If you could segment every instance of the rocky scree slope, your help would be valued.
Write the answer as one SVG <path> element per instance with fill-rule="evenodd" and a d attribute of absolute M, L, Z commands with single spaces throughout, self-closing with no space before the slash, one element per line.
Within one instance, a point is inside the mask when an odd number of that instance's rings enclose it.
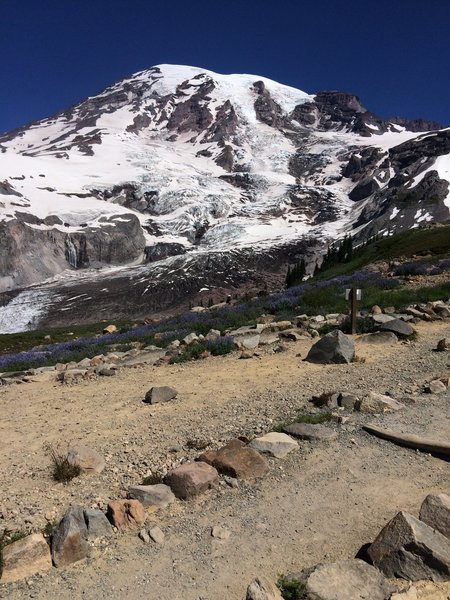
<path fill-rule="evenodd" d="M 450 131 L 430 121 L 386 120 L 366 110 L 355 95 L 339 92 L 322 92 L 312 95 L 255 75 L 221 75 L 195 67 L 160 65 L 131 76 L 59 114 L 0 136 L 0 291 L 5 305 L 22 288 L 46 281 L 40 291 L 42 314 L 53 304 L 64 309 L 64 299 L 77 294 L 80 284 L 91 299 L 90 312 L 105 302 L 116 308 L 127 297 L 137 303 L 135 313 L 173 304 L 205 287 L 219 285 L 238 286 L 254 279 L 253 270 L 277 272 L 281 265 L 299 255 L 311 258 L 330 240 L 351 231 L 358 239 L 410 228 L 422 223 L 446 220 L 449 216 Z M 35 295 L 26 294 L 26 302 L 36 307 Z M 39 315 L 25 311 L 26 319 L 33 321 Z"/>

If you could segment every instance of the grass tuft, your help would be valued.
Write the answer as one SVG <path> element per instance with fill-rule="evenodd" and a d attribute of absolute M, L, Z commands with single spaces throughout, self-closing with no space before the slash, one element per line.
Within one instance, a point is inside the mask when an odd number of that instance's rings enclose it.
<path fill-rule="evenodd" d="M 141 485 L 154 485 L 162 483 L 162 479 L 163 480 L 161 475 L 156 473 L 152 473 L 152 474 L 147 476 L 143 478 Z"/>
<path fill-rule="evenodd" d="M 46 449 L 51 461 L 51 466 L 52 476 L 55 481 L 66 483 L 70 481 L 81 474 L 81 470 L 79 466 L 70 464 L 68 458 L 67 452 L 63 453 L 49 443 L 46 447 Z"/>
<path fill-rule="evenodd" d="M 294 578 L 288 578 L 285 574 L 280 574 L 277 581 L 277 586 L 280 590 L 282 596 L 284 600 L 305 600 L 307 596 L 306 584 L 302 581 L 298 579 Z"/>

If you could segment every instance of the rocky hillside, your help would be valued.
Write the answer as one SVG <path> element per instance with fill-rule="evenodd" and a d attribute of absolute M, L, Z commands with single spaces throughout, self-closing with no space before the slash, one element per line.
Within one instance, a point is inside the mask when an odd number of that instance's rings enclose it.
<path fill-rule="evenodd" d="M 11 315 L 22 314 L 20 327 L 27 328 L 54 306 L 62 318 L 69 297 L 84 295 L 83 313 L 99 319 L 99 306 L 117 315 L 126 303 L 129 314 L 136 315 L 173 305 L 207 287 L 232 288 L 267 281 L 267 273 L 279 273 L 280 267 L 300 254 L 311 261 L 328 241 L 350 232 L 360 239 L 449 219 L 450 131 L 433 122 L 397 118 L 386 120 L 366 110 L 357 97 L 343 92 L 322 92 L 312 95 L 254 75 L 221 75 L 193 67 L 160 65 L 123 80 L 60 114 L 0 136 L 0 290 L 3 304 L 15 301 Z M 17 295 L 19 290 L 45 281 L 44 285 Z"/>

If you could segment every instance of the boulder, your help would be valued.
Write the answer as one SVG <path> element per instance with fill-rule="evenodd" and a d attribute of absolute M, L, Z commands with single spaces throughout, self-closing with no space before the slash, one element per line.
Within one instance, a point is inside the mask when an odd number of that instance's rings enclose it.
<path fill-rule="evenodd" d="M 305 360 L 310 362 L 323 364 L 338 363 L 349 363 L 353 361 L 355 354 L 355 346 L 352 339 L 344 334 L 340 330 L 336 330 L 324 336 L 312 346 Z"/>
<path fill-rule="evenodd" d="M 119 531 L 123 532 L 129 529 L 140 529 L 146 518 L 145 510 L 142 504 L 136 499 L 119 499 L 108 502 L 107 515 L 109 520 Z"/>
<path fill-rule="evenodd" d="M 398 342 L 398 339 L 395 333 L 387 331 L 380 331 L 378 332 L 368 333 L 360 336 L 358 339 L 359 342 L 367 344 L 394 344 Z"/>
<path fill-rule="evenodd" d="M 204 462 L 195 462 L 193 463 L 185 463 L 168 473 L 164 479 L 164 483 L 170 487 L 177 498 L 186 500 L 194 497 L 218 485 L 218 472 L 214 467 Z"/>
<path fill-rule="evenodd" d="M 399 319 L 396 319 L 389 321 L 380 325 L 380 330 L 385 331 L 390 331 L 400 336 L 407 337 L 411 336 L 415 334 L 415 330 L 410 324 L 403 321 Z"/>
<path fill-rule="evenodd" d="M 279 342 L 279 336 L 278 332 L 273 332 L 269 330 L 266 330 L 261 333 L 259 341 L 259 345 L 268 345 L 273 344 Z"/>
<path fill-rule="evenodd" d="M 371 313 L 374 315 L 382 314 L 382 310 L 380 306 L 378 305 L 374 305 L 373 307 L 372 305 Z"/>
<path fill-rule="evenodd" d="M 397 577 L 414 581 L 425 579 L 430 579 L 434 581 L 445 581 L 450 579 L 450 541 L 443 535 L 406 512 L 399 512 L 382 530 L 368 549 L 368 553 L 374 565 L 390 578 Z"/>
<path fill-rule="evenodd" d="M 364 397 L 356 407 L 360 412 L 371 413 L 394 412 L 404 408 L 404 404 L 401 403 L 388 396 L 374 392 L 371 392 Z"/>
<path fill-rule="evenodd" d="M 95 538 L 108 537 L 112 535 L 112 529 L 111 525 L 106 516 L 103 512 L 97 509 L 84 509 L 84 515 L 85 521 L 87 528 L 88 538 Z"/>
<path fill-rule="evenodd" d="M 8 545 L 3 549 L 2 556 L 3 567 L 1 573 L 0 583 L 7 583 L 16 581 L 30 577 L 39 572 L 47 571 L 52 567 L 52 563 L 49 545 L 42 534 L 35 533 Z"/>
<path fill-rule="evenodd" d="M 88 536 L 88 532 L 85 520 L 83 508 L 74 504 L 67 511 L 56 528 L 52 538 L 52 554 L 53 562 L 56 567 L 63 567 L 83 559 L 87 557 L 89 553 L 89 546 L 86 540 Z"/>
<path fill-rule="evenodd" d="M 168 386 L 159 386 L 157 387 L 152 387 L 146 394 L 144 400 L 145 403 L 154 404 L 158 403 L 167 402 L 175 398 L 178 393 L 176 389 L 172 387 Z"/>
<path fill-rule="evenodd" d="M 169 486 L 162 484 L 157 484 L 153 485 L 141 485 L 128 487 L 128 498 L 139 500 L 145 508 L 151 507 L 165 508 L 175 501 L 175 497 Z"/>
<path fill-rule="evenodd" d="M 246 596 L 246 600 L 283 600 L 281 593 L 277 586 L 273 582 L 268 579 L 264 577 L 256 577 L 249 585 L 247 589 Z"/>
<path fill-rule="evenodd" d="M 270 432 L 258 438 L 256 438 L 250 442 L 249 446 L 260 452 L 268 454 L 276 458 L 284 458 L 290 452 L 298 447 L 298 443 L 289 436 L 283 433 L 274 432 Z"/>
<path fill-rule="evenodd" d="M 306 583 L 307 596 L 316 600 L 385 600 L 389 599 L 394 589 L 386 578 L 374 567 L 359 559 L 351 559 L 329 564 L 320 564 L 309 576 Z"/>
<path fill-rule="evenodd" d="M 450 496 L 442 493 L 438 495 L 428 495 L 422 503 L 419 516 L 420 520 L 450 539 Z"/>
<path fill-rule="evenodd" d="M 239 479 L 251 479 L 262 476 L 268 471 L 268 465 L 266 459 L 261 456 L 256 450 L 247 446 L 241 440 L 233 439 L 225 446 L 216 451 L 210 451 L 203 454 L 199 457 L 199 460 L 211 465 L 221 473 Z"/>
<path fill-rule="evenodd" d="M 318 424 L 297 423 L 293 423 L 284 427 L 283 426 L 283 431 L 293 436 L 303 440 L 314 441 L 330 441 L 337 438 L 337 433 L 333 430 L 322 425 Z"/>
<path fill-rule="evenodd" d="M 83 474 L 98 474 L 102 472 L 105 467 L 105 460 L 98 452 L 86 446 L 79 444 L 81 445 L 76 445 L 69 449 L 67 458 L 69 463 L 73 466 L 78 466 Z"/>

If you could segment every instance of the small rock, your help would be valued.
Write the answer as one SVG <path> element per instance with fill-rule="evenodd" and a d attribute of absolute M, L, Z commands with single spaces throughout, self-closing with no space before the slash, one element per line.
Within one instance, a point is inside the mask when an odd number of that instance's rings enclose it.
<path fill-rule="evenodd" d="M 105 466 L 105 459 L 96 451 L 83 445 L 76 445 L 69 449 L 67 458 L 69 463 L 74 466 L 78 466 L 83 474 L 100 474 L 103 470 Z"/>
<path fill-rule="evenodd" d="M 374 313 L 372 317 L 373 321 L 378 324 L 384 324 L 395 320 L 395 317 L 391 315 L 380 313 Z"/>
<path fill-rule="evenodd" d="M 340 393 L 337 400 L 338 406 L 348 410 L 354 410 L 360 404 L 360 399 L 356 395 L 348 393 Z"/>
<path fill-rule="evenodd" d="M 376 305 L 374 305 L 371 310 L 371 313 L 375 315 L 382 314 L 382 310 L 380 306 Z"/>
<path fill-rule="evenodd" d="M 441 533 L 448 538 L 450 538 L 450 496 L 442 493 L 438 495 L 428 495 L 423 502 L 421 507 L 419 516 L 420 520 Z"/>
<path fill-rule="evenodd" d="M 225 446 L 216 451 L 210 451 L 203 454 L 198 459 L 213 466 L 222 474 L 231 476 L 240 479 L 252 479 L 264 475 L 268 469 L 267 461 L 255 450 L 246 446 L 245 443 L 238 439 L 233 439 Z"/>
<path fill-rule="evenodd" d="M 394 344 L 398 342 L 398 339 L 395 333 L 387 331 L 380 331 L 378 332 L 368 333 L 360 336 L 357 340 L 361 343 L 368 344 Z"/>
<path fill-rule="evenodd" d="M 113 333 L 117 331 L 117 326 L 113 324 L 110 324 L 103 329 L 103 333 L 105 334 L 109 334 Z"/>
<path fill-rule="evenodd" d="M 255 439 L 250 442 L 249 446 L 260 452 L 268 454 L 277 458 L 283 458 L 293 450 L 298 448 L 298 443 L 289 436 L 283 433 L 274 432 L 270 432 L 261 437 Z"/>
<path fill-rule="evenodd" d="M 165 540 L 165 536 L 162 530 L 157 526 L 156 526 L 149 530 L 149 532 L 150 538 L 156 543 L 159 545 L 164 545 Z"/>
<path fill-rule="evenodd" d="M 169 485 L 176 497 L 186 500 L 194 497 L 218 485 L 218 475 L 217 470 L 210 465 L 203 462 L 197 462 L 193 463 L 185 463 L 168 473 L 164 479 L 164 483 Z"/>
<path fill-rule="evenodd" d="M 371 392 L 364 397 L 356 408 L 359 412 L 371 413 L 394 412 L 404 408 L 403 404 L 388 396 L 373 392 Z"/>
<path fill-rule="evenodd" d="M 183 340 L 182 340 L 185 345 L 189 345 L 199 340 L 198 335 L 193 332 L 183 338 Z"/>
<path fill-rule="evenodd" d="M 148 533 L 145 529 L 141 529 L 138 534 L 138 536 L 143 542 L 147 544 L 150 543 L 150 537 Z"/>
<path fill-rule="evenodd" d="M 390 331 L 398 335 L 405 337 L 409 337 L 415 334 L 415 330 L 410 324 L 403 321 L 399 319 L 395 319 L 388 322 L 384 323 L 380 326 L 380 330 L 386 331 Z"/>
<path fill-rule="evenodd" d="M 107 515 L 112 524 L 120 531 L 123 532 L 129 529 L 136 529 L 142 526 L 145 521 L 146 515 L 144 507 L 138 500 L 132 499 L 119 499 L 108 502 L 108 506 Z"/>
<path fill-rule="evenodd" d="M 425 387 L 425 391 L 428 393 L 435 394 L 439 394 L 445 392 L 447 388 L 446 387 L 440 380 L 433 380 L 426 386 Z"/>
<path fill-rule="evenodd" d="M 145 508 L 152 506 L 159 508 L 165 508 L 175 501 L 175 497 L 169 486 L 164 484 L 157 484 L 153 485 L 148 485 L 130 486 L 128 490 L 128 498 L 139 500 Z"/>
<path fill-rule="evenodd" d="M 103 512 L 97 509 L 84 509 L 84 516 L 87 528 L 88 534 L 88 538 L 95 538 L 108 537 L 112 535 L 112 528 L 110 523 L 107 518 Z"/>
<path fill-rule="evenodd" d="M 228 530 L 220 526 L 214 526 L 211 531 L 211 535 L 215 538 L 223 541 L 227 541 L 230 537 L 232 533 Z"/>
<path fill-rule="evenodd" d="M 337 438 L 337 433 L 333 430 L 322 425 L 318 424 L 294 423 L 283 427 L 283 431 L 300 439 L 311 441 L 330 441 Z"/>
<path fill-rule="evenodd" d="M 168 386 L 160 386 L 158 387 L 153 387 L 146 393 L 144 401 L 145 403 L 154 404 L 163 402 L 167 402 L 175 398 L 178 393 L 176 389 L 172 387 Z"/>
<path fill-rule="evenodd" d="M 243 350 L 240 355 L 239 358 L 240 359 L 250 359 L 254 357 L 254 353 L 247 350 Z"/>
<path fill-rule="evenodd" d="M 444 339 L 439 340 L 437 344 L 436 351 L 441 352 L 450 350 L 450 340 L 446 338 L 442 338 Z"/>
<path fill-rule="evenodd" d="M 2 550 L 2 566 L 1 579 L 0 583 L 7 583 L 21 580 L 32 576 L 37 573 L 51 569 L 52 563 L 49 545 L 42 534 L 35 533 L 8 545 Z"/>
<path fill-rule="evenodd" d="M 250 583 L 247 589 L 246 596 L 246 600 L 283 600 L 281 593 L 277 586 L 271 581 L 264 577 L 257 577 Z"/>

